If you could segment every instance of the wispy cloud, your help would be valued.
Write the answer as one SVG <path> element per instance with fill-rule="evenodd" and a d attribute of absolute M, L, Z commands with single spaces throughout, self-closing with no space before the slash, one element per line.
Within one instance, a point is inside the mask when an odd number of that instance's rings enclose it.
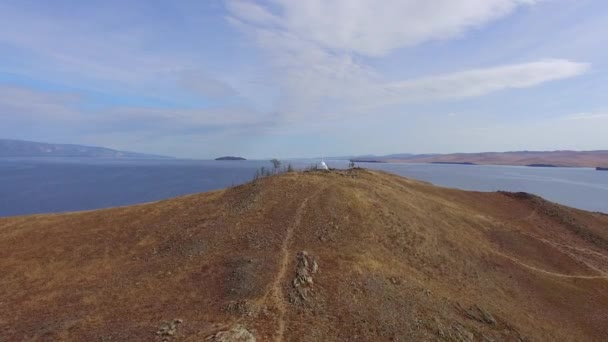
<path fill-rule="evenodd" d="M 298 38 L 327 49 L 346 51 L 369 56 L 380 56 L 400 47 L 417 45 L 426 41 L 451 38 L 511 13 L 519 6 L 533 4 L 536 0 L 428 0 L 422 1 L 384 0 L 381 4 L 373 0 L 339 0 L 335 1 L 313 0 L 304 1 L 276 0 L 270 1 L 275 11 L 249 0 L 228 0 L 227 4 L 234 17 L 256 26 L 288 32 Z"/>
<path fill-rule="evenodd" d="M 562 60 L 545 60 L 534 62 L 499 66 L 495 67 L 469 70 L 448 74 L 433 76 L 389 84 L 384 89 L 395 94 L 393 101 L 406 101 L 410 100 L 417 101 L 465 98 L 484 95 L 492 92 L 514 88 L 526 88 L 536 86 L 546 82 L 568 78 L 580 75 L 586 72 L 589 68 L 589 64 Z"/>
<path fill-rule="evenodd" d="M 608 113 L 577 113 L 568 115 L 562 117 L 562 119 L 567 120 L 586 120 L 597 119 L 608 118 Z"/>
<path fill-rule="evenodd" d="M 78 95 L 71 93 L 49 92 L 39 91 L 28 88 L 17 86 L 0 85 L 0 118 L 15 120 L 22 122 L 26 122 L 50 120 L 74 120 L 81 117 L 80 113 L 75 107 L 82 101 Z"/>
<path fill-rule="evenodd" d="M 252 1 L 237 0 L 226 2 L 232 15 L 229 19 L 233 25 L 252 37 L 258 46 L 267 53 L 274 72 L 273 76 L 281 87 L 281 96 L 277 104 L 277 110 L 287 120 L 302 120 L 314 115 L 322 118 L 339 117 L 351 117 L 353 112 L 368 111 L 382 106 L 418 102 L 448 100 L 480 96 L 501 90 L 532 87 L 548 82 L 581 75 L 588 70 L 589 64 L 562 59 L 550 59 L 480 68 L 399 81 L 390 80 L 364 61 L 363 56 L 379 58 L 397 49 L 439 39 L 451 38 L 507 15 L 520 6 L 533 4 L 537 1 L 504 0 L 430 1 L 386 1 L 379 7 L 375 1 L 272 1 L 272 6 L 265 7 Z"/>
<path fill-rule="evenodd" d="M 238 92 L 233 87 L 217 78 L 211 77 L 201 70 L 182 70 L 178 72 L 178 84 L 186 90 L 205 97 L 212 98 L 221 98 L 234 97 L 238 96 Z"/>

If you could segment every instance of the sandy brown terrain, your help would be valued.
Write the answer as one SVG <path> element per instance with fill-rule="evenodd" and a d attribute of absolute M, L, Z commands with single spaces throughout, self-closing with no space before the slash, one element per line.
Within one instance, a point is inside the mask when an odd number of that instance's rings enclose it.
<path fill-rule="evenodd" d="M 386 161 L 397 162 L 422 163 L 470 163 L 486 165 L 509 165 L 524 166 L 537 164 L 541 164 L 568 167 L 608 167 L 608 151 L 551 151 L 545 152 L 521 151 L 519 152 L 497 152 L 475 153 L 462 153 L 415 157 L 403 159 L 389 159 Z"/>
<path fill-rule="evenodd" d="M 266 178 L 226 190 L 188 196 L 142 205 L 78 213 L 0 218 L 0 341 L 605 341 L 608 334 L 608 215 L 567 208 L 524 193 L 480 193 L 442 188 L 380 172 L 357 169 L 346 171 L 291 173 Z"/>

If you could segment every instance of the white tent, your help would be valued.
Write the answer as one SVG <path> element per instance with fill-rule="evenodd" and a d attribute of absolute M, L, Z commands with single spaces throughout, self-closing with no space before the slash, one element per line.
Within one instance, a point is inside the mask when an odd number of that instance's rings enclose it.
<path fill-rule="evenodd" d="M 329 170 L 329 169 L 325 162 L 324 163 L 323 159 L 319 165 L 319 169 L 324 170 Z"/>

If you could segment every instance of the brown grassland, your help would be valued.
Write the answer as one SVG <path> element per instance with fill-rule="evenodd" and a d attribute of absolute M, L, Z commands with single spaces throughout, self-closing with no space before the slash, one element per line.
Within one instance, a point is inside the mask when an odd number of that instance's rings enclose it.
<path fill-rule="evenodd" d="M 524 193 L 482 193 L 443 188 L 381 172 L 356 169 L 340 171 L 293 172 L 261 179 L 229 189 L 134 206 L 85 212 L 2 218 L 0 224 L 0 341 L 437 341 L 606 341 L 608 334 L 608 215 L 567 208 Z"/>

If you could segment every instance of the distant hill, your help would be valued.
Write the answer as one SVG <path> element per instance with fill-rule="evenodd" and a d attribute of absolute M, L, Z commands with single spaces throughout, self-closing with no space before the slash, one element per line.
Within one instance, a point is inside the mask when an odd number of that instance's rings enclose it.
<path fill-rule="evenodd" d="M 504 165 L 544 167 L 608 167 L 608 150 L 601 150 L 599 151 L 524 151 L 502 152 L 465 153 L 443 154 L 423 154 L 415 155 L 405 154 L 397 155 L 375 156 L 374 160 L 379 161 L 413 163 L 459 164 L 500 165 Z"/>
<path fill-rule="evenodd" d="M 69 144 L 55 144 L 18 140 L 0 139 L 0 157 L 78 157 L 101 158 L 160 158 L 164 159 L 173 157 L 163 156 L 132 152 L 120 151 L 102 147 L 98 147 Z"/>
<path fill-rule="evenodd" d="M 361 155 L 343 156 L 337 156 L 329 157 L 326 159 L 341 160 L 369 160 L 392 159 L 400 159 L 407 158 L 418 155 L 407 153 L 401 153 L 399 154 L 380 155 L 370 154 Z"/>
<path fill-rule="evenodd" d="M 0 341 L 448 341 L 606 341 L 608 326 L 608 215 L 567 208 L 526 193 L 474 192 L 443 188 L 377 171 L 352 169 L 339 171 L 290 172 L 222 190 L 134 206 L 76 213 L 0 218 L 0 308 Z"/>

